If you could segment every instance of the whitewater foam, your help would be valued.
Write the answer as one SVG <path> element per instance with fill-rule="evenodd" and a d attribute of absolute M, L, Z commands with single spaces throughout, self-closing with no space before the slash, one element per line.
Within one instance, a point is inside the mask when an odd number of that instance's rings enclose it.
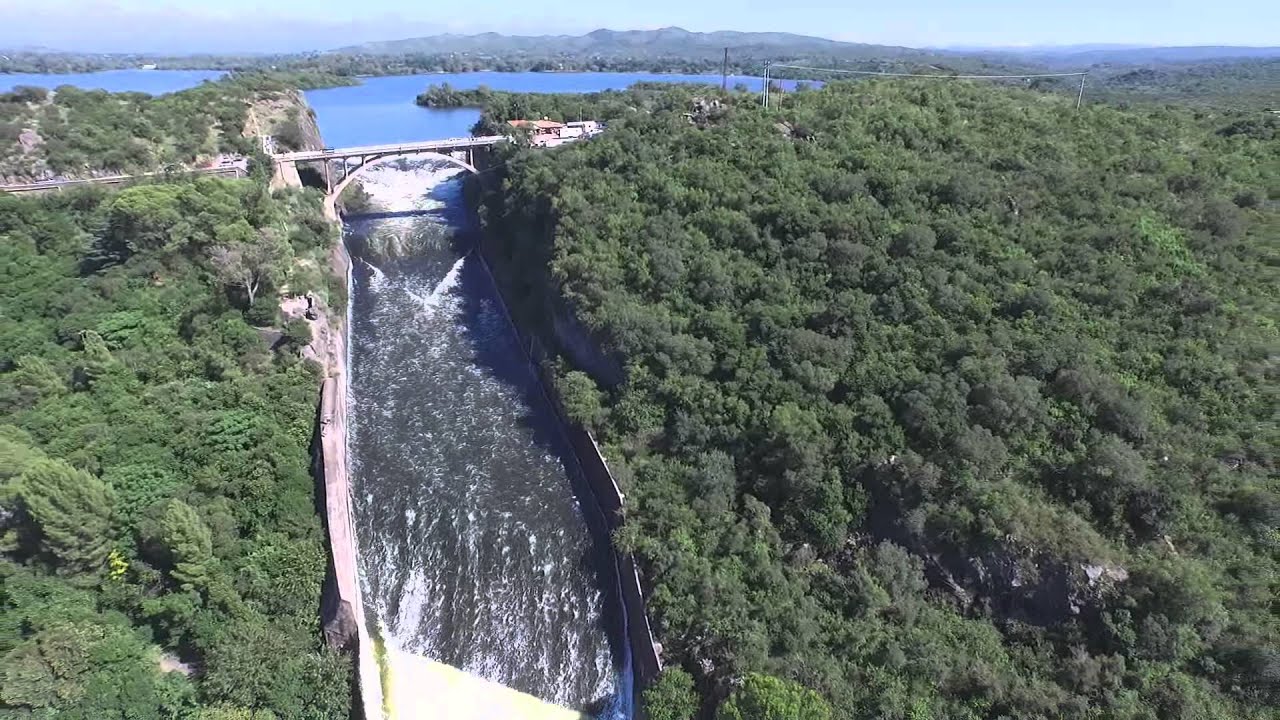
<path fill-rule="evenodd" d="M 371 282 L 359 289 L 360 307 L 351 324 L 360 327 L 359 367 L 352 365 L 362 418 L 351 418 L 360 449 L 354 456 L 370 543 L 363 548 L 362 581 L 370 622 L 376 625 L 382 647 L 376 677 L 370 682 L 363 657 L 360 667 L 368 717 L 425 718 L 581 718 L 580 714 L 555 705 L 579 708 L 606 697 L 617 705 L 630 690 L 629 668 L 615 666 L 601 627 L 602 595 L 579 566 L 590 546 L 559 458 L 532 437 L 527 418 L 533 413 L 517 384 L 476 359 L 475 346 L 501 358 L 520 358 L 520 351 L 493 299 L 459 292 L 467 256 L 453 257 L 435 215 L 366 221 L 356 229 L 383 238 L 381 248 L 413 246 L 410 255 L 387 254 L 378 267 L 366 260 Z M 456 171 L 383 167 L 368 170 L 366 190 L 391 211 L 431 209 L 440 205 L 435 185 L 452 177 Z M 514 705 L 493 699 L 514 692 L 500 683 L 536 692 L 543 700 L 519 693 Z M 479 301 L 479 316 L 463 311 L 464 301 Z M 610 709 L 602 718 L 624 719 Z"/>
<path fill-rule="evenodd" d="M 466 261 L 466 255 L 458 258 L 445 276 L 436 286 L 429 295 L 425 296 L 406 290 L 409 295 L 419 302 L 424 310 L 432 311 L 440 307 L 443 300 L 457 287 L 462 269 Z"/>
<path fill-rule="evenodd" d="M 442 202 L 432 199 L 430 194 L 440 184 L 453 178 L 463 171 L 456 167 L 427 160 L 415 161 L 403 161 L 403 168 L 397 164 L 375 166 L 363 171 L 359 181 L 362 188 L 376 206 L 388 212 L 401 212 L 437 209 L 443 206 Z"/>
<path fill-rule="evenodd" d="M 361 258 L 361 259 L 372 272 L 375 276 L 381 279 L 385 279 L 386 277 L 385 273 L 381 270 L 365 259 Z"/>

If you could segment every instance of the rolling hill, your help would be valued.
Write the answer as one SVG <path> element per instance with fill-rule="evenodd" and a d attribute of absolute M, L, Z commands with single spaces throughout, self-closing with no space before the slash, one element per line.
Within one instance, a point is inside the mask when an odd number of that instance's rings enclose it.
<path fill-rule="evenodd" d="M 391 41 L 374 42 L 340 48 L 331 52 L 342 54 L 400 55 L 426 53 L 502 54 L 521 53 L 548 55 L 581 55 L 605 57 L 716 57 L 728 46 L 736 56 L 839 56 L 851 59 L 925 57 L 937 55 L 934 51 L 894 46 L 849 43 L 816 37 L 774 32 L 760 33 L 724 31 L 704 33 L 669 27 L 655 30 L 620 31 L 601 29 L 582 35 L 511 36 L 491 32 L 473 35 L 447 34 Z"/>
<path fill-rule="evenodd" d="M 1087 67 L 1098 65 L 1146 65 L 1200 63 L 1214 61 L 1258 60 L 1280 58 L 1280 47 L 1215 46 L 1150 47 L 1126 46 L 1081 46 L 1039 47 L 1012 49 L 999 49 L 999 54 L 1006 57 L 1028 60 L 1055 66 Z"/>
<path fill-rule="evenodd" d="M 609 58 L 646 58 L 679 57 L 687 59 L 716 58 L 727 47 L 734 58 L 775 58 L 787 57 L 834 58 L 848 61 L 953 59 L 959 57 L 980 58 L 999 63 L 1030 63 L 1060 67 L 1087 67 L 1104 64 L 1113 65 L 1163 64 L 1280 57 L 1280 47 L 1203 46 L 1183 47 L 1156 47 L 1102 44 L 1019 47 L 958 47 L 938 49 L 844 42 L 826 38 L 779 32 L 693 32 L 675 26 L 652 30 L 619 30 L 600 29 L 581 35 L 549 35 L 529 36 L 507 35 L 491 32 L 471 35 L 447 34 L 360 44 L 331 50 L 335 54 L 386 55 L 442 54 L 567 56 Z"/>

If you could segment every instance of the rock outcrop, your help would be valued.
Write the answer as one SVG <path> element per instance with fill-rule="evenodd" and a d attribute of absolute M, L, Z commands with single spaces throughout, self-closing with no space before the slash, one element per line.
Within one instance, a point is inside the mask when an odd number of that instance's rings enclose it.
<path fill-rule="evenodd" d="M 263 93 L 249 105 L 243 132 L 244 137 L 255 137 L 267 136 L 279 139 L 286 138 L 292 150 L 320 150 L 324 145 L 314 113 L 300 90 L 289 90 L 281 92 Z"/>

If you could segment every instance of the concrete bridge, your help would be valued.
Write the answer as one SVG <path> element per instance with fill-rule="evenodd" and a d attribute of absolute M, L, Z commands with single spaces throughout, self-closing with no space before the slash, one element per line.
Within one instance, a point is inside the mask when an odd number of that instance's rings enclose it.
<path fill-rule="evenodd" d="M 276 167 L 277 182 L 281 185 L 301 186 L 296 171 L 297 163 L 322 163 L 327 195 L 334 201 L 361 170 L 377 164 L 407 157 L 430 157 L 449 162 L 473 173 L 478 172 L 474 164 L 474 151 L 479 148 L 488 148 L 506 139 L 502 136 L 484 136 L 422 141 L 271 154 Z M 116 185 L 169 174 L 171 170 L 134 174 L 124 174 L 82 179 L 41 181 L 21 184 L 0 185 L 0 192 L 17 194 L 56 191 L 84 185 Z M 207 168 L 186 168 L 177 172 L 240 177 L 247 175 L 248 160 L 238 157 L 234 161 Z M 335 164 L 340 176 L 334 178 Z"/>
<path fill-rule="evenodd" d="M 288 184 L 294 184 L 297 163 L 321 162 L 329 202 L 334 202 L 361 171 L 374 165 L 411 157 L 425 157 L 446 161 L 472 173 L 479 173 L 474 164 L 474 150 L 490 147 L 506 139 L 502 136 L 480 136 L 340 148 L 330 148 L 273 154 L 272 158 L 277 166 L 277 174 Z M 339 174 L 335 178 L 335 168 Z"/>

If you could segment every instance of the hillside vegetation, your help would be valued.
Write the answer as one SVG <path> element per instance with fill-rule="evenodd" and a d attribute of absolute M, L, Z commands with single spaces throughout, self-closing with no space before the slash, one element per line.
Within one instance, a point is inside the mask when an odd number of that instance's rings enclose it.
<path fill-rule="evenodd" d="M 554 315 L 571 311 L 602 348 L 604 360 L 565 355 L 557 361 L 558 388 L 572 414 L 597 433 L 628 494 L 627 523 L 615 542 L 639 556 L 668 670 L 647 697 L 653 720 L 687 718 L 697 707 L 719 718 L 1068 719 L 1274 719 L 1280 702 L 1280 490 L 1275 409 L 1280 211 L 1280 117 L 1097 106 L 1073 113 L 1074 99 L 960 83 L 875 82 L 790 94 L 763 113 L 753 97 L 682 88 L 634 91 L 625 111 L 587 105 L 586 115 L 613 121 L 604 136 L 554 150 L 510 150 L 502 192 L 489 194 L 482 216 L 515 310 L 550 339 Z M 543 112 L 533 97 L 522 113 Z"/>
<path fill-rule="evenodd" d="M 297 94 L 297 86 L 348 84 L 352 81 L 316 72 L 280 73 L 244 73 L 179 92 L 154 97 L 143 93 L 113 93 L 62 86 L 51 92 L 45 89 L 22 87 L 0 95 L 0 181 L 20 182 L 53 177 L 86 177 L 96 175 L 153 171 L 168 167 L 182 169 L 207 163 L 220 153 L 247 155 L 259 148 L 254 133 L 265 131 L 282 137 L 285 147 L 298 138 L 298 114 L 306 110 Z M 269 110 L 267 117 L 257 118 L 246 136 L 246 124 L 254 108 Z"/>
<path fill-rule="evenodd" d="M 264 179 L 234 181 L 204 178 L 195 181 L 130 187 L 115 194 L 71 192 L 34 199 L 0 198 L 0 718 L 255 720 L 346 718 L 351 701 L 349 660 L 322 645 L 318 609 L 327 560 L 309 469 L 318 377 L 296 352 L 311 339 L 306 322 L 279 323 L 277 295 L 283 287 L 324 292 L 317 263 L 334 239 L 315 194 L 268 195 Z"/>
<path fill-rule="evenodd" d="M 425 63 L 429 59 L 447 70 L 485 69 L 502 70 L 720 72 L 726 47 L 729 51 L 730 70 L 738 72 L 751 67 L 758 74 L 766 59 L 796 58 L 901 67 L 933 63 L 956 64 L 972 68 L 984 65 L 974 57 L 913 48 L 843 42 L 823 38 L 786 33 L 719 32 L 701 33 L 671 27 L 652 30 L 615 31 L 602 28 L 582 35 L 519 36 L 490 33 L 471 35 L 449 34 L 365 44 L 340 49 L 325 61 L 346 57 L 352 61 L 376 61 L 397 58 Z"/>
<path fill-rule="evenodd" d="M 1121 103 L 1148 101 L 1208 106 L 1237 109 L 1276 110 L 1280 107 L 1280 58 L 1264 59 L 1109 68 L 1099 76 L 1099 82 L 1090 96 Z"/>

